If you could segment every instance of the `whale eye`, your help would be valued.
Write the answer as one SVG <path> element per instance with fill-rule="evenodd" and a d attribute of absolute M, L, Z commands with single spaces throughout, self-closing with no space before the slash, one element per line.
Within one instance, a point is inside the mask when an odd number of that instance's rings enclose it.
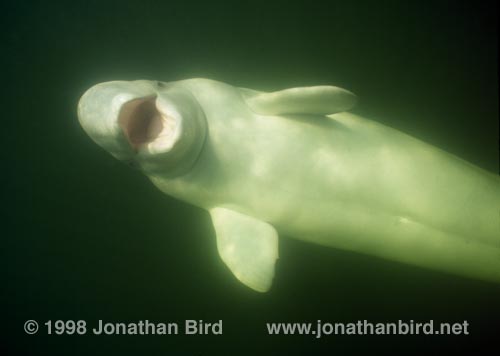
<path fill-rule="evenodd" d="M 134 169 L 139 169 L 139 165 L 135 160 L 129 159 L 131 160 L 125 160 L 121 162 L 125 163 L 128 166 Z"/>

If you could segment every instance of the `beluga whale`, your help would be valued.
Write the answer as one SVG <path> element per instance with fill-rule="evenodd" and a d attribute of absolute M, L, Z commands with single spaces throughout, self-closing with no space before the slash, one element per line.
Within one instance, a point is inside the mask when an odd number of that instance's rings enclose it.
<path fill-rule="evenodd" d="M 309 86 L 266 92 L 237 87 L 214 80 L 195 78 L 169 82 L 143 80 L 105 82 L 93 86 L 84 93 L 78 104 L 79 122 L 90 138 L 116 158 L 140 169 L 159 190 L 172 197 L 207 210 L 213 223 L 219 255 L 238 280 L 256 291 L 265 292 L 271 288 L 278 252 L 278 235 L 293 237 L 305 241 L 472 278 L 500 283 L 500 177 L 397 130 L 349 112 L 356 104 L 356 96 L 348 90 L 333 86 Z"/>

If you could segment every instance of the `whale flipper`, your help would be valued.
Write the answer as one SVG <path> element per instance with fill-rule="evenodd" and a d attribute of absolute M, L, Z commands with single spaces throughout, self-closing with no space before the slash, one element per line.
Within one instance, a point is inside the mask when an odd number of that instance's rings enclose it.
<path fill-rule="evenodd" d="M 296 114 L 308 114 L 325 115 L 350 110 L 355 104 L 357 99 L 354 94 L 344 89 L 333 86 L 315 86 L 311 87 L 302 87 L 287 89 L 274 92 L 253 94 L 256 92 L 247 90 L 242 91 L 248 105 L 254 112 L 265 115 Z"/>
<path fill-rule="evenodd" d="M 253 289 L 260 292 L 267 292 L 271 286 L 274 275 L 274 270 L 275 262 L 278 257 L 278 235 L 274 227 L 267 223 L 246 215 L 224 208 L 213 208 L 210 211 L 217 238 L 217 246 L 219 254 L 222 259 L 236 277 L 243 283 Z"/>

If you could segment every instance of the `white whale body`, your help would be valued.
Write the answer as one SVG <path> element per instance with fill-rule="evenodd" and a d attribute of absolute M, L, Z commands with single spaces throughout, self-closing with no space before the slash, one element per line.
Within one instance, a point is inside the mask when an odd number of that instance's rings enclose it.
<path fill-rule="evenodd" d="M 164 193 L 208 210 L 212 218 L 220 256 L 236 277 L 247 286 L 263 293 L 271 287 L 278 250 L 278 232 L 306 241 L 469 277 L 500 283 L 500 177 L 401 132 L 348 112 L 355 105 L 356 97 L 348 91 L 330 86 L 295 88 L 269 93 L 235 87 L 209 79 L 189 79 L 174 82 L 140 81 L 113 81 L 94 85 L 81 97 L 78 108 L 79 121 L 90 137 L 117 159 L 135 164 Z"/>

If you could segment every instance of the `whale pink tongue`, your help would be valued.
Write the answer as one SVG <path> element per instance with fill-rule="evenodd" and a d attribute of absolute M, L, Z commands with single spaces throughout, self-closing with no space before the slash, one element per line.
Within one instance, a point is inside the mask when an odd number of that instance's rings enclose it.
<path fill-rule="evenodd" d="M 156 97 L 146 97 L 148 98 L 135 99 L 130 101 L 123 105 L 118 118 L 118 122 L 126 136 L 131 146 L 135 149 L 145 144 L 153 141 L 157 138 L 163 127 L 161 114 L 157 109 L 155 103 Z"/>

